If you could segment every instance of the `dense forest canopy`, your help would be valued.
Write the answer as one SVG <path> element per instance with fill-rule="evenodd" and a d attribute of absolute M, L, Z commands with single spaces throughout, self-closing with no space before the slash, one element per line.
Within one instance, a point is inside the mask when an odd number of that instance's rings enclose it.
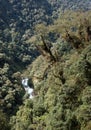
<path fill-rule="evenodd" d="M 0 116 L 0 130 L 65 130 L 91 130 L 91 107 L 90 103 L 91 95 L 90 90 L 91 92 L 91 1 L 89 0 L 85 1 L 85 0 L 45 0 L 0 0 Z M 28 93 L 28 88 L 33 89 L 32 98 L 28 98 L 31 97 Z M 27 85 L 22 83 L 23 79 L 27 79 Z"/>

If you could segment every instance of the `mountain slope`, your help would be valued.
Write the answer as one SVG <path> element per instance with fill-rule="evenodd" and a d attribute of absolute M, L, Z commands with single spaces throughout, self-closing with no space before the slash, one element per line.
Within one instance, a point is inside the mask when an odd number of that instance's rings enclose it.
<path fill-rule="evenodd" d="M 6 113 L 4 120 L 7 116 L 10 120 L 11 130 L 62 130 L 91 130 L 91 121 L 90 123 L 91 115 L 90 113 L 91 109 L 90 101 L 91 97 L 91 52 L 90 54 L 91 48 L 91 12 L 80 11 L 71 13 L 68 9 L 74 9 L 72 10 L 81 9 L 86 10 L 90 9 L 91 4 L 90 0 L 85 1 L 73 0 L 69 1 L 65 0 L 26 0 L 18 1 L 20 0 L 0 0 L 0 106 L 1 114 Z M 34 93 L 35 97 L 33 100 L 29 99 L 23 88 L 21 84 L 22 76 L 26 78 L 27 76 L 30 80 L 30 84 L 34 87 Z M 36 38 L 35 43 L 31 40 L 31 35 L 35 39 L 34 31 L 39 37 L 41 29 L 43 33 L 40 41 L 40 37 Z M 38 32 L 35 32 L 35 27 L 38 23 L 42 23 L 43 26 L 40 24 Z M 0 121 L 4 122 L 1 116 Z M 59 16 L 60 20 L 55 19 Z M 48 30 L 48 37 L 46 31 L 43 30 Z M 60 10 L 62 11 L 60 16 Z M 88 16 L 87 20 L 85 17 Z M 63 11 L 66 9 L 68 11 Z"/>

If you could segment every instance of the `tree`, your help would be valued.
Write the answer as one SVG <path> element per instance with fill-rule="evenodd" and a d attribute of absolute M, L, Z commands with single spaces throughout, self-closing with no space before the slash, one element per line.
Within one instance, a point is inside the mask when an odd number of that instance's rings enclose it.
<path fill-rule="evenodd" d="M 5 114 L 6 113 L 3 113 L 0 109 L 0 130 L 10 130 L 9 120 Z"/>
<path fill-rule="evenodd" d="M 23 130 L 27 129 L 28 130 L 30 127 L 31 129 L 32 130 L 33 116 L 33 109 L 32 111 L 33 107 L 33 102 L 30 100 L 26 100 L 24 104 L 25 105 L 22 105 L 19 109 L 16 114 L 16 116 L 13 116 L 11 119 L 10 123 L 12 127 L 11 130 Z"/>

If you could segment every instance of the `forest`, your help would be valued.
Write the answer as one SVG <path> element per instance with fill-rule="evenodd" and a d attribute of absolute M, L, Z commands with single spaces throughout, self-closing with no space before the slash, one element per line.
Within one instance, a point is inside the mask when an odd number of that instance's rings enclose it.
<path fill-rule="evenodd" d="M 85 1 L 85 0 L 45 0 L 24 0 L 20 1 L 16 0 L 0 0 L 0 116 L 0 130 L 91 130 L 91 92 L 90 94 L 91 88 L 91 4 L 90 0 Z"/>

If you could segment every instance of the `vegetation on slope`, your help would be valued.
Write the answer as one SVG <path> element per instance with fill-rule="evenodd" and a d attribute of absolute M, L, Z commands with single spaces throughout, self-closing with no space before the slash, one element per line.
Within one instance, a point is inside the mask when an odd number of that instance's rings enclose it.
<path fill-rule="evenodd" d="M 90 122 L 91 116 L 91 107 L 90 103 L 91 95 L 90 90 L 91 92 L 91 44 L 90 46 L 91 40 L 91 33 L 86 32 L 88 27 L 91 28 L 90 16 L 91 12 L 86 12 L 87 15 L 88 13 L 88 18 L 81 21 L 80 26 L 83 25 L 81 29 L 82 33 L 82 37 L 78 35 L 79 26 L 75 26 L 78 25 L 76 20 L 77 16 L 74 12 L 71 16 L 71 17 L 76 15 L 76 18 L 71 20 L 75 22 L 73 23 L 72 23 L 68 26 L 65 25 L 67 29 L 64 33 L 63 35 L 63 39 L 61 38 L 57 39 L 56 43 L 52 45 L 57 44 L 58 48 L 58 52 L 60 49 L 60 53 L 58 61 L 55 61 L 51 59 L 51 54 L 49 58 L 47 55 L 48 51 L 42 46 L 45 44 L 40 45 L 41 49 L 45 50 L 45 56 L 43 55 L 39 56 L 28 68 L 27 72 L 25 72 L 25 76 L 27 73 L 32 80 L 34 85 L 35 94 L 35 98 L 31 101 L 32 100 L 26 100 L 17 113 L 17 115 L 12 117 L 11 121 L 12 129 L 13 130 L 19 130 L 17 129 L 24 130 L 24 129 L 31 130 L 84 130 L 90 130 L 91 128 L 91 120 Z M 75 47 L 73 43 L 79 42 L 77 38 L 81 39 L 80 40 L 79 46 L 81 44 L 82 46 Z M 74 32 L 73 28 L 68 32 L 68 27 L 74 27 L 74 24 L 76 29 Z M 84 23 L 84 20 L 89 21 L 89 24 Z M 68 40 L 71 36 L 73 39 L 73 41 Z M 87 35 L 90 35 L 89 40 L 87 39 Z M 21 118 L 20 113 L 22 116 L 22 121 Z M 57 26 L 54 25 L 55 29 Z M 68 35 L 68 37 L 64 36 Z M 58 25 L 60 24 L 59 22 Z"/>
<path fill-rule="evenodd" d="M 53 18 L 57 18 L 56 11 L 57 7 L 59 8 L 58 12 L 60 12 L 60 4 L 63 5 L 61 1 L 47 1 L 39 0 L 41 1 L 32 0 L 28 2 L 24 0 L 21 2 L 15 0 L 11 0 L 3 1 L 0 0 L 0 64 L 0 114 L 2 115 L 0 119 L 0 130 L 8 129 L 15 130 L 54 130 L 91 130 L 91 124 L 90 120 L 91 116 L 90 111 L 90 92 L 91 80 L 90 82 L 91 74 L 91 60 L 90 56 L 91 46 L 91 11 L 83 12 L 64 11 L 58 14 L 60 19 L 55 20 L 53 24 Z M 22 75 L 28 77 L 32 80 L 34 88 L 35 98 L 32 100 L 27 98 L 26 94 L 24 97 L 25 91 L 21 85 L 21 81 Z M 72 8 L 70 2 L 68 8 L 72 9 L 77 9 L 73 7 L 73 0 L 72 3 Z M 64 5 L 61 10 L 65 10 L 67 4 L 66 0 Z M 86 1 L 86 5 L 90 5 L 90 1 Z M 80 7 L 80 2 L 74 5 Z M 40 54 L 41 54 L 34 62 L 32 61 Z M 28 67 L 24 74 L 21 73 Z M 83 6 L 83 1 L 81 4 L 83 8 L 88 6 Z M 87 10 L 89 8 L 84 8 Z M 35 35 L 31 37 L 34 33 Z M 86 18 L 84 17 L 89 16 Z M 33 63 L 30 65 L 28 64 Z"/>

